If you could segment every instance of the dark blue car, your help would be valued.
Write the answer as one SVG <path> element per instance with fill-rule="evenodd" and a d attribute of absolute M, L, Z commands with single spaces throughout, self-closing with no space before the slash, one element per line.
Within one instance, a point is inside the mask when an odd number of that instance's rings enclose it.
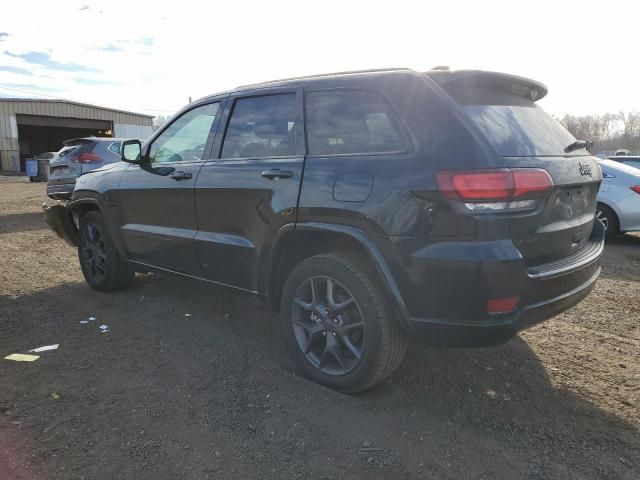
<path fill-rule="evenodd" d="M 166 271 L 262 295 L 281 316 L 283 338 L 300 369 L 313 380 L 345 392 L 361 391 L 389 376 L 401 362 L 409 339 L 444 345 L 487 345 L 505 342 L 517 332 L 573 306 L 588 294 L 600 273 L 599 260 L 603 248 L 604 226 L 595 220 L 596 198 L 602 175 L 597 162 L 580 142 L 535 104 L 548 92 L 544 85 L 523 77 L 479 71 L 417 71 L 399 69 L 322 75 L 245 86 L 190 103 L 147 141 L 123 141 L 123 160 L 78 177 L 71 202 L 48 209 L 45 217 L 55 230 L 78 248 L 82 270 L 89 285 L 103 292 L 123 288 L 131 282 L 136 271 Z"/>

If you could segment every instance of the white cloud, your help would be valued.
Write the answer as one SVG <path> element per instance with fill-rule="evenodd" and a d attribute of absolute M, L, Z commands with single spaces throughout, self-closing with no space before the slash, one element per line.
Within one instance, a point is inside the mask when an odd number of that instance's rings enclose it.
<path fill-rule="evenodd" d="M 0 42 L 0 65 L 27 69 L 34 74 L 29 77 L 0 71 L 0 84 L 33 84 L 60 90 L 60 96 L 115 107 L 157 113 L 176 111 L 190 96 L 194 98 L 243 84 L 312 73 L 392 66 L 406 66 L 422 70 L 442 63 L 457 68 L 482 68 L 532 77 L 550 86 L 550 95 L 540 103 L 553 113 L 581 113 L 640 109 L 640 94 L 636 85 L 640 70 L 635 58 L 637 31 L 619 26 L 640 16 L 640 7 L 635 2 L 607 1 L 558 2 L 545 0 L 523 3 L 500 1 L 466 2 L 361 2 L 337 1 L 208 2 L 185 0 L 168 4 L 112 0 L 108 2 L 82 1 L 37 2 L 21 0 L 2 13 L 0 31 L 10 34 Z M 46 51 L 53 62 L 82 65 L 100 72 L 75 72 L 55 70 L 4 54 L 5 49 L 15 55 Z M 123 51 L 106 51 L 109 46 Z"/>

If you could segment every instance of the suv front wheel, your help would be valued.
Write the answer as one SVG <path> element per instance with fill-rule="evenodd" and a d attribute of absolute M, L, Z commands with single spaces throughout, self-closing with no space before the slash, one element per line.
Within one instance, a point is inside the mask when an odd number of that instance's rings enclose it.
<path fill-rule="evenodd" d="M 78 254 L 82 271 L 87 283 L 95 289 L 104 292 L 122 289 L 128 286 L 134 277 L 135 273 L 131 266 L 121 258 L 104 220 L 101 214 L 97 211 L 91 211 L 81 216 L 79 224 L 79 235 Z"/>
<path fill-rule="evenodd" d="M 404 356 L 406 348 L 406 336 L 391 316 L 389 305 L 375 280 L 376 274 L 357 256 L 345 253 L 329 253 L 308 258 L 295 267 L 285 282 L 281 302 L 281 320 L 288 349 L 297 365 L 307 377 L 316 382 L 347 393 L 353 393 L 363 391 L 386 378 L 398 367 Z"/>

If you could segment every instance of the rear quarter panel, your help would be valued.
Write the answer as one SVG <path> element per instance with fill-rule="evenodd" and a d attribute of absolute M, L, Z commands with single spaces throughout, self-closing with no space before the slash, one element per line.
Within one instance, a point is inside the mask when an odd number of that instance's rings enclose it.
<path fill-rule="evenodd" d="M 317 82 L 305 87 L 305 92 L 347 89 L 367 89 L 381 94 L 387 101 L 400 123 L 406 137 L 406 147 L 401 151 L 379 154 L 307 155 L 298 211 L 298 221 L 324 222 L 354 226 L 372 234 L 391 236 L 415 236 L 439 238 L 468 233 L 474 237 L 477 233 L 472 227 L 460 233 L 457 217 L 437 191 L 434 175 L 437 170 L 504 166 L 503 162 L 489 150 L 484 150 L 461 121 L 455 115 L 445 97 L 431 86 L 431 82 L 425 75 L 413 73 L 393 74 Z M 334 195 L 334 189 L 370 192 L 362 198 L 348 199 Z M 505 234 L 504 226 L 496 222 L 497 234 Z M 363 178 L 370 178 L 370 185 L 362 186 Z"/>
<path fill-rule="evenodd" d="M 355 227 L 366 233 L 373 241 L 384 257 L 410 311 L 416 314 L 425 312 L 424 303 L 431 303 L 429 288 L 443 281 L 455 284 L 467 274 L 464 269 L 451 268 L 451 262 L 434 259 L 428 278 L 423 277 L 425 260 L 422 254 L 429 246 L 452 240 L 463 242 L 470 241 L 504 239 L 509 233 L 508 218 L 488 222 L 458 215 L 437 189 L 434 176 L 436 171 L 449 169 L 500 168 L 505 164 L 486 143 L 476 138 L 456 112 L 449 99 L 425 75 L 413 73 L 395 73 L 358 79 L 342 79 L 305 86 L 305 91 L 357 88 L 371 89 L 384 96 L 407 136 L 404 150 L 385 154 L 307 155 L 298 211 L 298 225 L 308 222 L 318 222 Z M 353 199 L 335 192 L 357 192 Z M 476 263 L 467 268 L 478 268 Z M 443 279 L 442 273 L 450 274 Z M 365 186 L 368 177 L 370 184 Z"/>

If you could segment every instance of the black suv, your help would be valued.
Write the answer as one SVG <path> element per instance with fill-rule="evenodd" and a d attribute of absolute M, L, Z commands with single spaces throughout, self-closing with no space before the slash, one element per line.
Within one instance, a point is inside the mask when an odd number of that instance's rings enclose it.
<path fill-rule="evenodd" d="M 246 86 L 195 101 L 176 115 L 143 145 L 137 140 L 123 141 L 122 161 L 79 177 L 70 203 L 46 209 L 49 225 L 77 248 L 85 280 L 94 288 L 105 292 L 128 286 L 136 271 L 163 270 L 261 295 L 281 314 L 282 334 L 297 365 L 312 380 L 346 392 L 363 391 L 392 373 L 402 360 L 408 338 L 443 345 L 487 345 L 505 342 L 517 332 L 575 305 L 590 292 L 600 272 L 599 259 L 603 249 L 604 227 L 595 219 L 596 197 L 602 175 L 596 159 L 579 142 L 534 103 L 548 92 L 541 83 L 515 76 L 478 71 L 414 71 L 401 69 L 324 75 Z"/>

